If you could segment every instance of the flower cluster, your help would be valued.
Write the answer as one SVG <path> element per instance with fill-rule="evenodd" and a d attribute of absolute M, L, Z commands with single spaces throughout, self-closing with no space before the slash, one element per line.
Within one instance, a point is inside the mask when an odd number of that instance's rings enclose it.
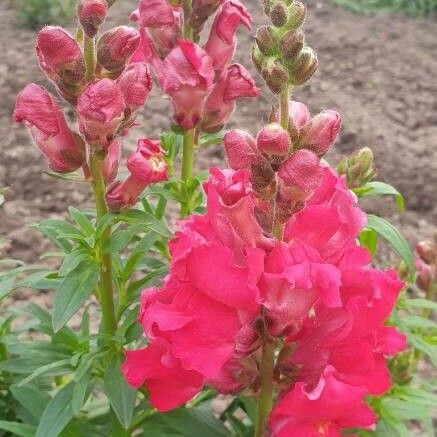
<path fill-rule="evenodd" d="M 246 8 L 237 0 L 227 0 L 223 2 L 195 1 L 190 15 L 185 17 L 191 23 L 197 23 L 194 34 L 187 35 L 186 26 L 192 34 L 193 27 L 184 25 L 181 18 L 184 12 L 181 5 L 174 6 L 165 0 L 141 0 L 138 10 L 133 12 L 131 19 L 139 25 L 141 37 L 141 43 L 133 59 L 144 61 L 152 65 L 162 91 L 170 97 L 174 108 L 174 120 L 183 129 L 187 130 L 197 127 L 206 132 L 216 132 L 221 129 L 234 111 L 236 100 L 243 97 L 253 97 L 258 95 L 259 91 L 249 73 L 241 64 L 231 64 L 237 43 L 236 32 L 240 25 L 250 28 L 251 18 Z M 199 40 L 199 34 L 205 21 L 216 12 L 218 7 L 207 42 L 202 46 L 195 42 Z"/>
<path fill-rule="evenodd" d="M 145 349 L 127 351 L 123 370 L 128 382 L 135 387 L 145 386 L 149 390 L 151 403 L 163 412 L 183 404 L 197 394 L 205 384 L 223 393 L 235 393 L 245 389 L 258 390 L 260 381 L 260 347 L 267 342 L 279 346 L 274 373 L 274 384 L 280 393 L 270 419 L 270 433 L 276 437 L 337 435 L 340 429 L 351 427 L 371 428 L 377 419 L 363 400 L 367 394 L 380 394 L 389 388 L 390 380 L 384 357 L 404 348 L 405 340 L 395 329 L 384 325 L 404 284 L 392 273 L 371 269 L 369 253 L 357 245 L 356 238 L 366 221 L 364 213 L 357 207 L 354 195 L 347 189 L 344 179 L 325 166 L 320 166 L 320 181 L 307 200 L 306 206 L 287 221 L 283 241 L 276 240 L 266 229 L 257 212 L 264 202 L 252 187 L 249 170 L 213 170 L 205 187 L 208 208 L 206 214 L 192 216 L 184 222 L 170 246 L 172 258 L 171 269 L 163 288 L 143 291 L 140 321 L 150 341 Z M 274 139 L 270 147 L 276 148 Z"/>

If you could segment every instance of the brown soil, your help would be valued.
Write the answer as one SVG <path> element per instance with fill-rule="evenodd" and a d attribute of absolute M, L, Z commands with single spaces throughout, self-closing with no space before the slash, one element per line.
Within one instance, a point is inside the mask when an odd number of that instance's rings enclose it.
<path fill-rule="evenodd" d="M 435 19 L 413 20 L 400 15 L 357 16 L 334 5 L 328 0 L 308 1 L 310 13 L 307 26 L 307 41 L 318 51 L 320 63 L 319 71 L 310 84 L 297 90 L 296 99 L 307 102 L 314 113 L 324 108 L 335 108 L 344 115 L 344 126 L 342 135 L 331 158 L 334 163 L 339 154 L 345 154 L 364 146 L 371 146 L 375 152 L 379 178 L 394 185 L 405 194 L 408 211 L 400 216 L 390 202 L 372 201 L 365 204 L 368 211 L 376 211 L 389 218 L 400 227 L 412 243 L 431 234 L 435 229 L 437 214 L 436 189 L 437 183 L 437 84 L 435 77 L 437 70 L 437 27 Z M 86 187 L 78 186 L 53 179 L 42 173 L 46 166 L 23 127 L 14 125 L 11 115 L 16 93 L 30 81 L 47 84 L 37 67 L 33 46 L 34 33 L 18 25 L 14 10 L 4 2 L 0 3 L 0 45 L 3 61 L 0 65 L 0 135 L 1 141 L 0 186 L 10 186 L 7 201 L 0 211 L 0 233 L 8 240 L 3 249 L 4 255 L 33 262 L 49 248 L 44 239 L 27 225 L 45 218 L 63 215 L 68 204 L 83 208 L 89 201 L 89 193 Z M 169 128 L 169 103 L 155 92 L 140 119 L 143 124 L 139 129 L 133 130 L 124 142 L 126 150 L 131 150 L 139 136 L 157 136 L 161 130 Z M 268 113 L 273 96 L 265 89 L 262 98 L 241 103 L 229 126 L 245 128 L 255 133 Z M 123 0 L 114 5 L 108 25 L 126 23 L 129 12 L 135 8 L 136 0 Z M 223 165 L 221 146 L 217 146 L 201 153 L 198 159 L 198 166 Z M 251 69 L 249 53 L 253 37 L 241 31 L 237 59 Z M 254 16 L 255 26 L 265 21 L 256 0 L 246 0 L 245 3 Z"/>

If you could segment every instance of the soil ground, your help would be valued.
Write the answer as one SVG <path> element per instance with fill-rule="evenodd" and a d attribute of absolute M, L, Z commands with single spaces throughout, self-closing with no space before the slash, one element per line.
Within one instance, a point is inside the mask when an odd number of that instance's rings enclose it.
<path fill-rule="evenodd" d="M 297 90 L 295 98 L 308 104 L 313 113 L 325 108 L 335 108 L 344 115 L 344 125 L 342 135 L 330 157 L 331 162 L 363 146 L 370 146 L 374 150 L 379 179 L 395 185 L 406 196 L 407 212 L 399 216 L 393 203 L 376 199 L 366 203 L 366 210 L 377 212 L 393 221 L 413 244 L 419 239 L 428 237 L 435 231 L 437 215 L 437 19 L 413 19 L 400 15 L 357 16 L 325 0 L 308 0 L 309 16 L 306 27 L 307 41 L 318 52 L 320 64 L 318 72 L 309 84 Z M 17 258 L 29 262 L 34 261 L 48 249 L 47 242 L 28 225 L 44 218 L 64 215 L 67 204 L 82 207 L 90 201 L 89 189 L 53 179 L 43 173 L 47 166 L 32 143 L 25 128 L 13 124 L 11 116 L 16 94 L 30 81 L 48 85 L 38 68 L 34 52 L 34 33 L 18 24 L 14 9 L 4 1 L 0 3 L 0 48 L 2 60 L 0 67 L 0 157 L 0 186 L 10 186 L 5 204 L 0 211 L 0 235 L 6 238 L 2 256 Z M 134 149 L 136 138 L 156 135 L 169 127 L 169 103 L 155 91 L 139 119 L 141 126 L 131 132 L 124 142 L 125 151 Z M 249 129 L 254 134 L 268 113 L 274 97 L 265 89 L 262 98 L 241 102 L 229 126 Z M 115 3 L 106 26 L 125 23 L 136 4 L 136 0 L 125 0 Z M 203 151 L 196 160 L 199 168 L 223 164 L 222 146 L 216 146 Z M 241 30 L 236 59 L 252 70 L 249 53 L 254 36 Z M 256 0 L 245 0 L 245 4 L 253 15 L 255 28 L 266 21 Z"/>

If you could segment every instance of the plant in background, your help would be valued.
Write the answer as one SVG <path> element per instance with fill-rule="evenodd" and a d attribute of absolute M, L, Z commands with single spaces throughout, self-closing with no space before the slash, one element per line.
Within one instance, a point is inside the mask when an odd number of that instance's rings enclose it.
<path fill-rule="evenodd" d="M 18 15 L 23 24 L 33 29 L 37 29 L 45 25 L 56 23 L 62 24 L 71 22 L 74 16 L 76 0 L 12 0 L 16 6 Z"/>
<path fill-rule="evenodd" d="M 392 186 L 374 181 L 373 157 L 369 148 L 342 159 L 337 172 L 323 159 L 340 132 L 341 116 L 331 109 L 312 116 L 304 104 L 290 99 L 292 89 L 308 81 L 317 69 L 316 53 L 306 45 L 302 28 L 307 8 L 299 1 L 264 1 L 264 11 L 272 23 L 258 28 L 252 61 L 279 102 L 256 137 L 240 129 L 222 132 L 240 97 L 256 97 L 260 92 L 244 66 L 232 63 L 240 25 L 250 28 L 251 17 L 239 0 L 168 2 L 164 0 L 141 0 L 130 18 L 138 27 L 121 26 L 99 33 L 113 0 L 79 0 L 77 9 L 80 26 L 75 38 L 61 27 L 46 27 L 37 34 L 36 49 L 40 67 L 73 110 L 78 124 L 69 125 L 56 99 L 36 83 L 27 85 L 18 95 L 13 118 L 26 125 L 52 171 L 51 176 L 89 184 L 95 199 L 95 210 L 83 211 L 70 207 L 68 220 L 50 219 L 36 225 L 58 248 L 48 255 L 59 260 L 59 270 L 7 260 L 0 276 L 0 301 L 20 287 L 54 291 L 51 311 L 32 303 L 25 309 L 9 308 L 0 326 L 0 408 L 3 413 L 0 429 L 23 436 L 99 435 L 309 437 L 330 435 L 404 432 L 406 419 L 429 420 L 422 408 L 433 404 L 432 387 L 416 386 L 417 363 L 426 354 L 435 360 L 434 325 L 429 316 L 435 281 L 434 260 L 421 245 L 419 253 L 427 267 L 420 266 L 419 287 L 426 287 L 426 299 L 411 299 L 401 292 L 405 285 L 394 270 L 383 271 L 370 266 L 380 236 L 390 241 L 406 265 L 405 281 L 414 280 L 414 258 L 401 234 L 383 218 L 367 215 L 357 206 L 359 197 L 382 194 L 394 195 L 402 208 L 404 199 Z M 136 116 L 147 100 L 154 79 L 173 106 L 172 130 L 141 140 L 125 163 L 126 171 L 120 170 L 123 137 L 137 126 Z M 194 172 L 197 147 L 224 142 L 229 169 L 210 168 L 208 180 Z M 166 222 L 167 205 L 178 202 L 182 219 L 173 234 Z M 211 404 L 218 394 L 226 394 L 230 402 L 213 415 Z M 419 316 L 412 314 L 414 306 L 428 308 Z M 422 417 L 412 414 L 421 405 Z"/>

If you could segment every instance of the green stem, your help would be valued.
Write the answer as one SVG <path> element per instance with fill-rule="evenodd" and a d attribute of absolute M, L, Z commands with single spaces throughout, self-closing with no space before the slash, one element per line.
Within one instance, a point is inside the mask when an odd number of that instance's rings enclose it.
<path fill-rule="evenodd" d="M 182 167 L 181 172 L 181 177 L 182 181 L 186 182 L 192 177 L 194 162 L 194 150 L 195 144 L 194 140 L 195 134 L 194 129 L 192 129 L 184 132 L 183 145 Z M 187 201 L 181 205 L 181 217 L 186 217 L 190 212 L 190 203 L 188 198 Z"/>
<path fill-rule="evenodd" d="M 281 126 L 286 130 L 288 129 L 289 117 L 289 87 L 287 84 L 284 89 L 281 91 L 280 96 L 280 114 Z"/>
<path fill-rule="evenodd" d="M 192 12 L 192 0 L 183 0 L 184 23 L 183 26 L 183 36 L 185 39 L 192 40 L 193 38 L 193 30 L 190 24 L 190 19 Z"/>
<path fill-rule="evenodd" d="M 116 330 L 116 323 L 114 307 L 113 285 L 112 280 L 112 256 L 110 252 L 101 254 L 100 275 L 100 280 L 99 284 L 100 292 L 100 300 L 102 311 L 102 324 L 104 333 L 112 336 Z M 105 200 L 105 193 L 106 189 L 102 171 L 103 156 L 99 153 L 93 153 L 90 158 L 90 168 L 92 179 L 92 185 L 94 193 L 98 222 L 108 211 Z M 111 227 L 108 226 L 101 236 L 101 246 L 103 246 L 105 241 L 111 236 Z"/>
<path fill-rule="evenodd" d="M 95 39 L 88 37 L 85 33 L 84 38 L 84 57 L 86 69 L 86 74 L 85 78 L 87 82 L 90 82 L 94 77 L 96 65 Z"/>
<path fill-rule="evenodd" d="M 272 408 L 273 400 L 273 383 L 275 351 L 275 344 L 268 340 L 263 346 L 261 363 L 260 367 L 261 383 L 257 409 L 257 420 L 255 430 L 255 437 L 262 437 L 267 436 L 267 423 Z"/>

